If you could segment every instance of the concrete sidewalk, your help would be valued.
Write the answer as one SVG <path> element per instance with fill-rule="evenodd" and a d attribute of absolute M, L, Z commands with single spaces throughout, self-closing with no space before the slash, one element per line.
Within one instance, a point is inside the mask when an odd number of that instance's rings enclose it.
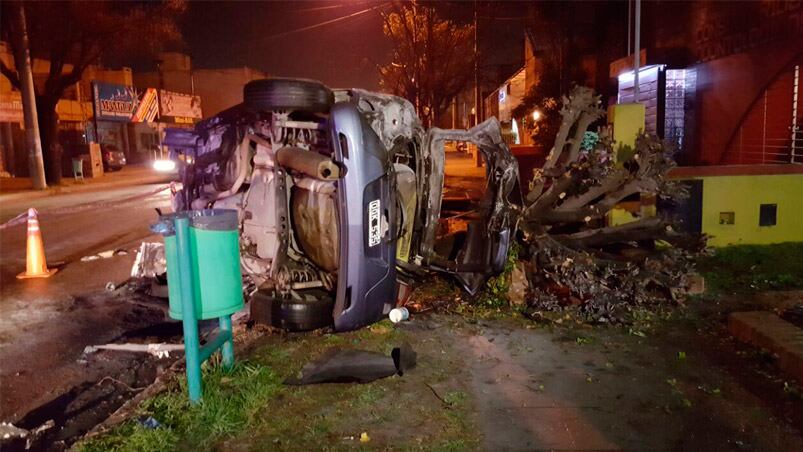
<path fill-rule="evenodd" d="M 57 195 L 107 189 L 113 187 L 118 187 L 159 183 L 167 183 L 173 180 L 177 180 L 177 175 L 173 173 L 163 173 L 155 171 L 151 167 L 143 165 L 130 165 L 117 172 L 107 172 L 97 178 L 87 178 L 83 181 L 76 181 L 71 178 L 62 178 L 62 185 L 50 187 L 44 190 L 25 189 L 21 190 L 0 190 L 0 203 L 28 199 L 32 199 Z"/>

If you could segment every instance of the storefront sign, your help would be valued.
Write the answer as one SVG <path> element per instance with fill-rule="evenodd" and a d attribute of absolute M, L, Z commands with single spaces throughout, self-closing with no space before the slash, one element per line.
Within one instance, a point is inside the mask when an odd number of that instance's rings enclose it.
<path fill-rule="evenodd" d="M 134 87 L 95 81 L 93 81 L 93 92 L 94 112 L 97 120 L 124 122 L 130 122 L 132 118 L 138 103 L 138 98 Z"/>
<path fill-rule="evenodd" d="M 24 119 L 23 112 L 23 108 L 21 100 L 21 96 L 19 92 L 12 92 L 0 94 L 0 122 L 10 122 L 23 123 Z"/>
<path fill-rule="evenodd" d="M 184 123 L 192 123 L 202 117 L 201 102 L 200 96 L 196 96 L 163 90 L 159 90 L 159 97 L 160 116 L 165 122 Z"/>
<path fill-rule="evenodd" d="M 138 98 L 139 102 L 136 110 L 132 118 L 132 122 L 153 122 L 159 114 L 159 109 L 157 91 L 155 88 L 147 88 Z"/>

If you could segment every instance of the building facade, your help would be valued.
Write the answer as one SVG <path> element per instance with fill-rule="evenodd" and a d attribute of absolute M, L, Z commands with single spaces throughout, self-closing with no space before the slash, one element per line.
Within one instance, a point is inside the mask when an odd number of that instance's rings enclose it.
<path fill-rule="evenodd" d="M 156 71 L 139 73 L 134 74 L 134 84 L 138 87 L 155 87 L 159 89 L 188 93 L 199 96 L 203 99 L 203 118 L 210 117 L 243 101 L 243 86 L 253 80 L 267 78 L 268 74 L 253 68 L 247 67 L 215 69 L 193 69 L 190 57 L 184 54 L 175 52 L 165 52 L 160 55 Z"/>
<path fill-rule="evenodd" d="M 762 2 L 733 2 L 645 3 L 641 60 L 643 66 L 639 72 L 639 101 L 647 106 L 647 130 L 675 142 L 682 152 L 677 157 L 683 165 L 707 165 L 803 163 L 803 103 L 800 98 L 800 69 L 803 64 L 803 2 L 766 1 Z M 633 102 L 634 80 L 632 57 L 625 57 L 611 66 L 610 76 L 618 82 L 617 103 Z"/>

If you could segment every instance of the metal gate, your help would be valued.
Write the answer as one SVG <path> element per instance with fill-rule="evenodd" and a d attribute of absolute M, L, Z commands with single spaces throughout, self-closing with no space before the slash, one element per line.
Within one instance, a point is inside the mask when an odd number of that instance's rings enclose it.
<path fill-rule="evenodd" d="M 723 158 L 725 164 L 754 164 L 803 163 L 803 117 L 800 96 L 800 64 L 795 64 L 780 74 L 755 101 L 736 132 Z"/>

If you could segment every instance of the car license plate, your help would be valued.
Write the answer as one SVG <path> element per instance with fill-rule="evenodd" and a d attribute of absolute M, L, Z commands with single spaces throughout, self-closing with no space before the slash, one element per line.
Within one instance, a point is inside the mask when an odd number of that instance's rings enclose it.
<path fill-rule="evenodd" d="M 379 244 L 381 240 L 380 203 L 380 199 L 369 202 L 368 209 L 369 231 L 368 243 L 369 247 L 373 247 Z"/>

